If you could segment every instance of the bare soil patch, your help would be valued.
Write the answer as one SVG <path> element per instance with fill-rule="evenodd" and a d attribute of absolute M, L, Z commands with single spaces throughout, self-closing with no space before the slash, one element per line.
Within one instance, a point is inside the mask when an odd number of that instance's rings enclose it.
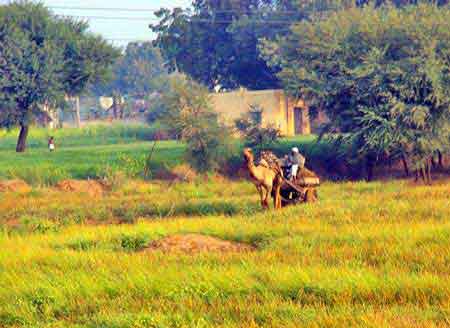
<path fill-rule="evenodd" d="M 73 180 L 64 180 L 60 182 L 56 185 L 56 188 L 61 191 L 68 192 L 73 192 L 86 193 L 94 197 L 101 196 L 105 193 L 105 188 L 100 182 L 93 180 Z"/>
<path fill-rule="evenodd" d="M 25 181 L 18 179 L 14 179 L 16 180 L 12 180 L 0 181 L 0 192 L 13 192 L 26 193 L 31 191 L 32 189 Z"/>
<path fill-rule="evenodd" d="M 193 254 L 203 252 L 217 252 L 221 253 L 236 252 L 248 252 L 256 250 L 253 246 L 242 243 L 232 242 L 209 236 L 198 234 L 186 234 L 184 235 L 177 235 L 169 236 L 159 240 L 152 242 L 146 250 L 149 251 L 160 250 L 164 252 L 183 252 L 189 254 Z"/>

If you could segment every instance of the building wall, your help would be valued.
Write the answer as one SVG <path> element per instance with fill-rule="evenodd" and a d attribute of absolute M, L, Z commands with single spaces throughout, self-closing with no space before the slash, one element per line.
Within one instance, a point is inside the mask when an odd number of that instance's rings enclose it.
<path fill-rule="evenodd" d="M 229 125 L 233 125 L 235 120 L 248 113 L 252 105 L 258 106 L 263 110 L 262 115 L 262 126 L 266 127 L 270 125 L 277 127 L 284 136 L 292 136 L 298 134 L 310 134 L 311 131 L 307 105 L 302 101 L 294 101 L 286 96 L 283 90 L 273 90 L 249 91 L 245 89 L 231 92 L 210 94 L 213 107 L 220 115 L 223 121 Z M 298 128 L 296 130 L 296 119 L 301 121 L 297 124 Z M 294 111 L 298 111 L 297 116 Z"/>

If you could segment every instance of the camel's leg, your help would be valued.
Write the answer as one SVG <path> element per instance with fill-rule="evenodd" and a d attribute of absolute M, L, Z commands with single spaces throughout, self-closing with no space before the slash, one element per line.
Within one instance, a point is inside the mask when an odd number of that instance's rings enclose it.
<path fill-rule="evenodd" d="M 264 191 L 261 185 L 256 185 L 256 187 L 260 197 L 261 206 L 264 208 Z"/>
<path fill-rule="evenodd" d="M 263 203 L 264 203 L 264 208 L 268 209 L 270 208 L 269 203 L 269 197 L 271 193 L 271 190 L 268 188 L 264 187 L 262 188 L 265 192 L 265 195 Z"/>
<path fill-rule="evenodd" d="M 281 209 L 282 208 L 281 193 L 281 189 L 282 181 L 281 176 L 278 181 L 276 190 L 277 204 L 277 209 Z"/>
<path fill-rule="evenodd" d="M 278 182 L 277 184 L 273 189 L 274 207 L 276 209 L 280 209 L 281 207 L 280 187 L 280 185 Z"/>

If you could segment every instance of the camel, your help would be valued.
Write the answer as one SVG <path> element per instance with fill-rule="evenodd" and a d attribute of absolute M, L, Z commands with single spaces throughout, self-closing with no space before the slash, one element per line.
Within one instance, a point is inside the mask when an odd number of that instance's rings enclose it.
<path fill-rule="evenodd" d="M 269 205 L 268 199 L 271 194 L 274 200 L 274 205 L 275 209 L 281 208 L 281 202 L 280 191 L 281 185 L 283 180 L 281 172 L 276 172 L 275 170 L 271 169 L 269 165 L 263 160 L 261 164 L 256 166 L 254 163 L 254 156 L 252 151 L 250 148 L 246 148 L 243 152 L 247 167 L 249 171 L 252 182 L 254 183 L 257 189 L 261 199 L 261 204 L 263 208 L 268 209 Z"/>

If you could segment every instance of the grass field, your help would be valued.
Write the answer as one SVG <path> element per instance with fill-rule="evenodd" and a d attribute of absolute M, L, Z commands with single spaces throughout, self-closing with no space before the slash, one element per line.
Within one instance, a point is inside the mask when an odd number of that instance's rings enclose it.
<path fill-rule="evenodd" d="M 415 185 L 409 181 L 324 183 L 319 190 L 320 199 L 318 203 L 286 208 L 278 212 L 261 210 L 254 186 L 245 181 L 230 181 L 214 177 L 197 179 L 195 183 L 170 183 L 128 179 L 115 190 L 96 197 L 81 193 L 65 193 L 48 186 L 50 177 L 43 184 L 38 173 L 25 175 L 35 187 L 29 194 L 0 192 L 0 327 L 102 327 L 106 328 L 171 327 L 450 327 L 450 182 L 443 180 L 431 186 Z M 97 172 L 114 162 L 118 170 L 137 165 L 129 159 L 147 155 L 151 143 L 132 137 L 119 144 L 90 145 L 83 142 L 66 146 L 50 156 L 43 145 L 33 147 L 22 156 L 0 147 L 0 178 L 10 176 L 12 169 L 17 176 L 26 170 L 50 172 L 55 165 L 64 169 L 62 176 L 86 177 L 86 172 Z M 152 242 L 167 236 L 194 233 L 252 245 L 254 251 L 241 253 L 166 253 L 147 249 Z M 181 163 L 182 145 L 172 142 L 160 144 L 155 158 Z M 128 160 L 116 155 L 126 153 Z"/>
<path fill-rule="evenodd" d="M 28 150 L 22 154 L 15 153 L 15 144 L 18 131 L 0 132 L 0 179 L 20 178 L 33 185 L 52 185 L 62 179 L 73 178 L 80 179 L 97 178 L 105 176 L 111 171 L 122 171 L 132 178 L 142 175 L 144 165 L 153 145 L 151 140 L 156 128 L 143 125 L 118 125 L 112 127 L 104 126 L 94 126 L 80 130 L 74 129 L 66 129 L 51 131 L 43 129 L 32 129 L 28 141 Z M 182 161 L 183 145 L 173 141 L 164 141 L 157 144 L 155 155 L 152 159 L 152 164 L 155 168 L 166 166 L 172 167 Z M 57 149 L 55 153 L 49 153 L 47 146 L 47 139 L 50 134 L 55 137 Z"/>
<path fill-rule="evenodd" d="M 48 189 L 38 189 L 29 195 L 7 194 L 0 196 L 1 221 L 4 229 L 0 239 L 0 327 L 250 327 L 254 326 L 289 327 L 308 326 L 419 327 L 448 326 L 450 314 L 450 184 L 446 183 L 432 187 L 418 186 L 410 187 L 409 182 L 393 183 L 358 183 L 326 184 L 320 189 L 321 203 L 284 209 L 280 212 L 261 212 L 252 186 L 246 182 L 211 181 L 203 184 L 178 184 L 167 189 L 166 185 L 130 182 L 118 191 L 97 199 L 81 194 L 60 194 Z M 207 253 L 198 255 L 166 254 L 142 250 L 152 241 L 169 234 L 198 233 L 250 244 L 258 248 L 254 252 L 238 254 Z M 112 222 L 129 222 L 119 226 Z"/>
<path fill-rule="evenodd" d="M 115 171 L 121 171 L 131 178 L 142 177 L 143 171 L 147 158 L 152 151 L 155 142 L 150 141 L 159 127 L 136 124 L 127 125 L 117 124 L 113 126 L 93 126 L 79 130 L 75 129 L 63 129 L 51 131 L 37 128 L 32 129 L 28 141 L 28 149 L 24 154 L 15 153 L 15 144 L 18 132 L 14 130 L 9 132 L 0 130 L 0 179 L 7 179 L 20 178 L 33 185 L 53 185 L 60 180 L 69 178 L 82 179 L 90 179 L 103 177 Z M 162 169 L 171 168 L 183 162 L 184 145 L 180 142 L 172 141 L 159 141 L 156 145 L 150 165 L 154 173 Z M 315 136 L 283 140 L 277 149 L 281 154 L 293 145 L 300 145 L 310 156 L 318 156 L 314 153 L 323 152 L 322 148 L 314 146 Z M 50 134 L 55 137 L 57 149 L 55 153 L 49 153 L 47 146 L 47 141 Z"/>

